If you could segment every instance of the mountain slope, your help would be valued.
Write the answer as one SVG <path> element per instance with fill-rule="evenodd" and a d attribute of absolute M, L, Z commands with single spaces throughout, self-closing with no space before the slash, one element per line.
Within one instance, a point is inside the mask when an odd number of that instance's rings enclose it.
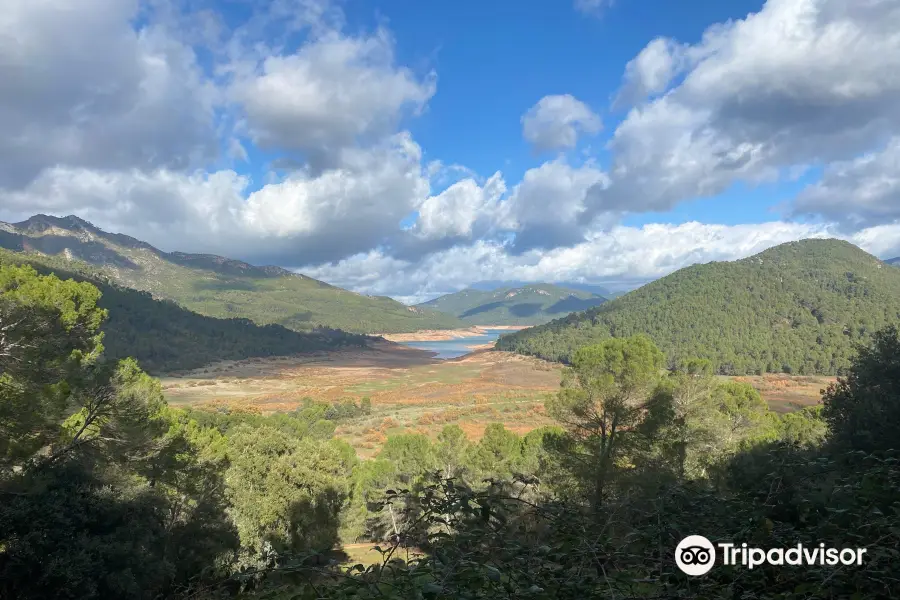
<path fill-rule="evenodd" d="M 576 348 L 613 336 L 623 337 L 641 333 L 649 334 L 673 362 L 691 357 L 710 358 L 723 375 L 786 371 L 803 374 L 836 374 L 847 367 L 856 343 L 865 342 L 873 332 L 887 324 L 900 322 L 900 270 L 889 268 L 881 261 L 846 242 L 834 240 L 808 240 L 781 245 L 741 261 L 690 266 L 599 307 L 500 339 L 498 348 L 565 362 Z"/>
<path fill-rule="evenodd" d="M 18 252 L 56 256 L 88 262 L 119 285 L 151 293 L 156 298 L 170 299 L 191 310 L 204 315 L 225 318 L 247 318 L 258 324 L 278 324 L 300 332 L 324 326 L 360 333 L 397 332 L 460 327 L 461 323 L 454 317 L 433 311 L 406 306 L 389 298 L 364 296 L 278 267 L 260 267 L 214 255 L 163 252 L 146 243 L 124 235 L 107 233 L 74 216 L 62 218 L 38 215 L 18 224 L 0 223 L 0 246 Z"/>
<path fill-rule="evenodd" d="M 584 310 L 603 303 L 605 299 L 593 293 L 576 291 L 549 284 L 531 284 L 520 287 L 496 289 L 489 291 L 466 289 L 456 293 L 445 295 L 417 306 L 436 310 L 456 316 L 466 323 L 473 325 L 533 325 L 546 322 L 572 312 Z"/>
<path fill-rule="evenodd" d="M 0 265 L 29 264 L 42 274 L 53 273 L 60 278 L 87 281 L 99 288 L 102 294 L 99 305 L 110 313 L 103 327 L 105 356 L 112 359 L 135 357 L 146 371 L 154 373 L 193 369 L 218 361 L 332 350 L 347 346 L 361 346 L 365 344 L 364 336 L 329 330 L 300 333 L 275 325 L 259 326 L 246 319 L 220 319 L 198 315 L 170 301 L 155 300 L 148 293 L 118 286 L 94 271 L 91 265 L 58 257 L 22 254 L 0 249 Z"/>

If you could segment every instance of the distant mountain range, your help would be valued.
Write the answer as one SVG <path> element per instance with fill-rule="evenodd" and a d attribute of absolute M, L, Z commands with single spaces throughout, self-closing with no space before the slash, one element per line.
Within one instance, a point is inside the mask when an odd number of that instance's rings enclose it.
<path fill-rule="evenodd" d="M 509 287 L 491 290 L 467 289 L 440 297 L 419 305 L 423 309 L 432 309 L 450 314 L 471 325 L 534 325 L 546 322 L 575 311 L 580 311 L 602 304 L 606 299 L 594 293 L 563 288 L 555 285 L 538 283 L 517 287 Z"/>
<path fill-rule="evenodd" d="M 883 261 L 894 266 L 900 266 L 900 257 L 889 259 Z"/>
<path fill-rule="evenodd" d="M 390 298 L 365 296 L 274 266 L 258 266 L 214 255 L 165 252 L 130 236 L 106 232 L 75 216 L 61 218 L 37 214 L 22 223 L 0 223 L 0 247 L 32 256 L 51 256 L 61 258 L 71 264 L 84 263 L 116 284 L 150 293 L 154 298 L 169 299 L 199 314 L 221 318 L 240 317 L 249 319 L 258 324 L 278 324 L 297 331 L 308 331 L 324 326 L 357 333 L 391 333 L 462 327 L 463 323 L 453 316 L 420 307 L 408 307 Z"/>
<path fill-rule="evenodd" d="M 559 282 L 551 282 L 550 284 L 560 288 L 572 291 L 582 291 L 589 292 L 607 299 L 612 299 L 622 295 L 646 282 L 646 281 L 638 283 L 630 282 L 624 289 L 612 290 L 608 286 L 604 285 L 565 281 Z M 521 288 L 536 284 L 532 282 L 512 280 L 487 280 L 471 284 L 468 288 L 480 291 L 493 291 L 508 288 Z"/>
<path fill-rule="evenodd" d="M 577 348 L 609 338 L 648 334 L 667 355 L 671 365 L 692 357 L 710 359 L 721 374 L 752 374 L 766 372 L 788 372 L 802 374 L 837 374 L 845 371 L 859 343 L 865 343 L 873 332 L 886 325 L 900 323 L 900 272 L 851 244 L 836 240 L 807 240 L 780 245 L 744 260 L 696 265 L 678 271 L 601 306 L 500 338 L 498 348 L 565 362 Z"/>

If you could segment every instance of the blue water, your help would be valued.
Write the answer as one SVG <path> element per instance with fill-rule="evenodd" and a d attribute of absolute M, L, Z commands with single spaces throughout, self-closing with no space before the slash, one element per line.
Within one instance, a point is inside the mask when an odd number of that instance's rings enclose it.
<path fill-rule="evenodd" d="M 437 353 L 436 358 L 443 359 L 447 359 L 456 358 L 465 355 L 473 351 L 468 346 L 485 344 L 497 340 L 500 335 L 504 333 L 512 333 L 508 330 L 498 329 L 485 329 L 485 334 L 482 335 L 438 341 L 422 341 L 400 342 L 399 343 L 415 348 L 421 349 Z"/>

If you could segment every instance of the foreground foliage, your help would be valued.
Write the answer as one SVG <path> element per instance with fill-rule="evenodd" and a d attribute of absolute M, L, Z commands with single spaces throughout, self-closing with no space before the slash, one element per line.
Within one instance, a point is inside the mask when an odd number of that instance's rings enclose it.
<path fill-rule="evenodd" d="M 175 410 L 164 403 L 159 384 L 132 359 L 110 360 L 103 355 L 99 290 L 88 284 L 39 275 L 29 268 L 0 268 L 0 575 L 1 598 L 539 598 L 543 599 L 622 598 L 890 598 L 900 586 L 895 564 L 900 552 L 900 459 L 895 448 L 900 388 L 900 331 L 886 327 L 852 359 L 847 376 L 823 392 L 823 406 L 781 417 L 769 411 L 757 392 L 745 384 L 719 381 L 709 360 L 689 359 L 663 370 L 665 355 L 645 336 L 610 340 L 575 351 L 559 394 L 546 405 L 559 424 L 520 436 L 493 423 L 478 442 L 470 442 L 458 426 L 447 426 L 435 441 L 414 432 L 390 437 L 374 460 L 359 460 L 348 445 L 332 438 L 337 423 L 366 416 L 370 402 L 306 403 L 293 413 L 268 416 L 245 412 Z M 675 568 L 674 547 L 687 534 L 767 548 L 822 545 L 868 549 L 863 566 L 761 567 L 717 566 L 706 576 L 691 579 Z M 343 551 L 356 541 L 376 547 L 377 563 L 348 564 Z"/>

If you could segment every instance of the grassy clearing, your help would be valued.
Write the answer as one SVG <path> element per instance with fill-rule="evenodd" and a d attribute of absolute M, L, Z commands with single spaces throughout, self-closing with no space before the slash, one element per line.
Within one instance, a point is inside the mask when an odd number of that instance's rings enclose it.
<path fill-rule="evenodd" d="M 378 564 L 382 564 L 384 559 L 381 553 L 374 549 L 378 544 L 371 542 L 370 543 L 350 544 L 345 545 L 340 549 L 347 557 L 343 562 L 347 565 L 363 564 L 365 566 Z M 398 548 L 396 552 L 392 555 L 392 558 L 401 559 L 407 562 L 411 559 L 424 554 L 415 551 L 403 548 Z M 384 550 L 388 548 L 388 544 L 382 544 L 381 547 Z"/>
<path fill-rule="evenodd" d="M 741 376 L 729 378 L 735 381 L 748 383 L 758 390 L 771 409 L 780 413 L 790 412 L 808 406 L 818 404 L 821 400 L 822 391 L 830 384 L 836 381 L 836 377 L 814 376 L 795 376 L 783 374 L 767 374 L 760 376 Z"/>
<path fill-rule="evenodd" d="M 292 410 L 301 404 L 304 398 L 332 402 L 342 398 L 371 398 L 373 412 L 368 416 L 341 422 L 336 434 L 351 443 L 361 456 L 373 456 L 389 434 L 419 432 L 434 437 L 447 424 L 459 424 L 473 441 L 479 439 L 488 423 L 503 422 L 511 430 L 522 434 L 551 422 L 544 412 L 544 401 L 559 387 L 560 367 L 505 353 L 481 352 L 454 361 L 435 361 L 429 354 L 387 344 L 377 352 L 348 353 L 342 356 L 329 355 L 316 358 L 259 360 L 225 363 L 162 380 L 168 401 L 177 405 L 227 406 L 256 410 L 265 413 Z"/>

